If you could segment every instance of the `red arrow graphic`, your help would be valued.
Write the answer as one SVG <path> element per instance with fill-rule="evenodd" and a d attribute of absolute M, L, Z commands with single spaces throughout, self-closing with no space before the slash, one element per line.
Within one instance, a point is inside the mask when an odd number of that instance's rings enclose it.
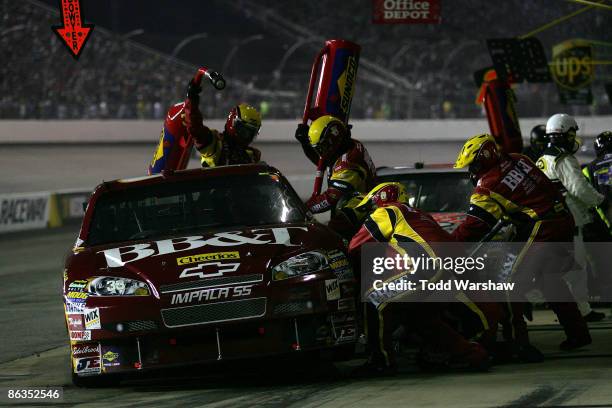
<path fill-rule="evenodd" d="M 75 59 L 78 59 L 90 34 L 94 27 L 94 24 L 83 24 L 80 3 L 81 0 L 60 0 L 60 9 L 63 26 L 53 26 L 52 30 L 59 36 L 62 41 L 68 48 Z"/>

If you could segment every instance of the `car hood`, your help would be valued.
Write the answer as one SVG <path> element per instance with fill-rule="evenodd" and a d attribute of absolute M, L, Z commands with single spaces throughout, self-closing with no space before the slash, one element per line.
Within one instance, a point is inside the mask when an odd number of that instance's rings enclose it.
<path fill-rule="evenodd" d="M 150 240 L 141 240 L 129 243 L 90 247 L 74 254 L 68 262 L 70 280 L 87 278 L 94 276 L 118 276 L 135 278 L 151 283 L 155 287 L 162 285 L 216 277 L 229 274 L 234 275 L 263 274 L 272 266 L 296 254 L 315 249 L 337 249 L 341 243 L 340 238 L 319 223 L 309 222 L 216 231 L 212 233 L 193 233 L 164 239 Z"/>

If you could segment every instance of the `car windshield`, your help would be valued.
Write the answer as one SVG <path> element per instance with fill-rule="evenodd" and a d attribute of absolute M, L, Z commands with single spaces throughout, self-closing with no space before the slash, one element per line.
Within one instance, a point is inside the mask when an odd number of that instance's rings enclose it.
<path fill-rule="evenodd" d="M 101 195 L 96 203 L 87 240 L 88 245 L 93 245 L 149 238 L 156 238 L 186 231 L 205 231 L 209 229 L 228 227 L 245 227 L 303 221 L 306 216 L 304 206 L 295 193 L 278 175 L 268 173 L 259 175 L 226 176 L 182 182 L 175 182 L 149 186 L 142 186 L 120 191 L 114 191 Z"/>
<path fill-rule="evenodd" d="M 383 175 L 378 177 L 381 182 L 388 182 L 395 181 L 403 183 L 406 187 L 410 195 L 410 205 L 428 212 L 465 212 L 469 203 L 469 198 L 473 189 L 467 172 L 439 172 L 441 173 L 407 174 L 395 174 Z"/>

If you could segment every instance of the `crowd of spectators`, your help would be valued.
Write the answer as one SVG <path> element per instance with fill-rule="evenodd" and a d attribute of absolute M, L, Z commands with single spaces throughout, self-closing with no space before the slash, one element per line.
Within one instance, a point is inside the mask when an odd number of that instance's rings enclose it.
<path fill-rule="evenodd" d="M 348 38 L 362 45 L 362 56 L 402 76 L 412 85 L 411 89 L 381 89 L 369 82 L 358 80 L 351 117 L 381 119 L 479 117 L 483 110 L 474 104 L 476 90 L 472 75 L 474 71 L 491 64 L 484 39 L 518 36 L 573 10 L 576 6 L 553 0 L 532 3 L 514 0 L 492 4 L 484 0 L 465 2 L 442 2 L 442 22 L 432 25 L 377 25 L 371 23 L 371 3 L 362 1 L 329 1 L 334 7 L 323 7 L 319 1 L 295 0 L 288 4 L 274 0 L 237 0 L 254 4 L 263 11 L 278 14 L 298 28 L 303 27 L 323 38 Z M 36 2 L 4 0 L 1 4 L 0 53 L 4 62 L 0 67 L 0 118 L 81 119 L 107 119 L 162 118 L 168 107 L 183 96 L 187 79 L 193 75 L 196 65 L 179 61 L 158 50 L 143 46 L 97 26 L 78 62 L 74 62 L 57 37 L 50 34 L 50 27 L 58 22 L 58 14 Z M 288 60 L 281 77 L 278 72 L 260 71 L 254 63 L 250 72 L 242 70 L 224 93 L 215 93 L 202 108 L 206 117 L 221 117 L 239 100 L 248 100 L 261 107 L 265 116 L 273 118 L 296 118 L 302 112 L 312 54 L 312 49 L 302 48 L 302 57 Z M 593 87 L 594 104 L 586 107 L 560 107 L 554 84 L 522 84 L 516 88 L 519 114 L 525 116 L 545 116 L 554 111 L 565 110 L 574 114 L 609 114 L 612 110 L 601 80 L 596 77 Z M 577 36 L 611 42 L 609 29 L 610 19 L 605 13 L 592 11 L 538 35 L 548 50 L 556 43 Z M 281 43 L 269 41 L 269 54 L 276 57 Z M 282 46 L 286 49 L 296 39 L 288 37 Z M 250 16 L 236 14 L 236 21 Z M 603 72 L 607 67 L 598 67 L 596 72 Z M 263 24 L 262 30 L 275 30 Z"/>

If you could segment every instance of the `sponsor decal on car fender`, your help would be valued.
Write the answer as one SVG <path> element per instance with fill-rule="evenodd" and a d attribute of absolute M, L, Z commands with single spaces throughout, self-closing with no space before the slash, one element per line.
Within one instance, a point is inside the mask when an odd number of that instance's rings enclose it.
<path fill-rule="evenodd" d="M 72 345 L 72 353 L 74 357 L 80 357 L 99 356 L 100 352 L 100 344 L 93 345 L 89 344 L 83 345 Z"/>
<path fill-rule="evenodd" d="M 87 299 L 88 296 L 87 293 L 79 291 L 69 291 L 66 296 L 69 299 L 83 299 L 83 300 Z"/>
<path fill-rule="evenodd" d="M 71 314 L 77 314 L 82 313 L 85 308 L 85 303 L 83 302 L 76 302 L 68 300 L 66 304 L 66 313 Z"/>
<path fill-rule="evenodd" d="M 102 355 L 102 363 L 104 367 L 109 367 L 119 366 L 121 365 L 120 356 L 119 352 L 114 349 L 115 348 L 110 348 L 107 350 L 105 349 Z"/>
<path fill-rule="evenodd" d="M 84 313 L 83 313 L 85 325 L 85 329 L 89 330 L 94 329 L 101 329 L 100 314 L 99 308 L 94 308 L 92 309 L 84 309 Z"/>
<path fill-rule="evenodd" d="M 101 372 L 100 359 L 99 357 L 88 357 L 84 358 L 74 358 L 74 372 L 78 374 L 98 374 Z"/>
<path fill-rule="evenodd" d="M 330 262 L 330 267 L 335 270 L 340 268 L 345 267 L 349 265 L 349 261 L 345 258 L 341 259 L 340 259 L 331 263 Z"/>
<path fill-rule="evenodd" d="M 326 297 L 328 301 L 337 300 L 340 298 L 340 288 L 337 279 L 332 279 L 330 280 L 326 280 L 325 283 Z"/>
<path fill-rule="evenodd" d="M 76 280 L 72 282 L 71 282 L 68 287 L 69 291 L 84 292 L 84 290 L 87 285 L 88 281 L 86 280 Z"/>
<path fill-rule="evenodd" d="M 70 331 L 70 340 L 82 340 L 87 341 L 91 340 L 91 331 L 87 330 L 83 331 Z"/>
<path fill-rule="evenodd" d="M 205 239 L 204 236 L 191 236 L 155 241 L 150 243 L 138 244 L 104 250 L 97 252 L 103 254 L 109 267 L 120 267 L 132 262 L 153 256 L 157 256 L 192 250 L 206 246 L 219 247 L 225 247 L 245 245 L 273 245 L 298 246 L 298 244 L 291 243 L 290 230 L 295 229 L 307 231 L 308 227 L 280 227 L 267 229 L 253 229 L 249 235 L 243 232 L 221 232 Z"/>
<path fill-rule="evenodd" d="M 81 331 L 85 329 L 83 318 L 82 314 L 69 313 L 67 316 L 68 329 L 71 331 Z"/>

